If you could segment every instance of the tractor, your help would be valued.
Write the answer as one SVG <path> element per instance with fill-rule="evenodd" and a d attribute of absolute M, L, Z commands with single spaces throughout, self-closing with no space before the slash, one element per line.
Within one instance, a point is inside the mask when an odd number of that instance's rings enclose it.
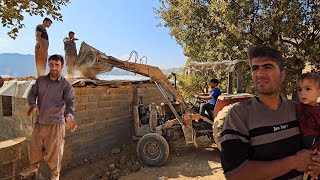
<path fill-rule="evenodd" d="M 196 137 L 200 136 L 204 136 L 212 137 L 220 150 L 221 148 L 219 140 L 224 118 L 233 103 L 252 97 L 252 95 L 245 93 L 231 94 L 232 90 L 231 83 L 231 72 L 236 71 L 238 75 L 241 74 L 241 66 L 245 61 L 228 61 L 209 63 L 190 63 L 190 71 L 200 71 L 206 69 L 219 70 L 223 69 L 229 73 L 229 81 L 228 94 L 224 94 L 220 95 L 214 110 L 214 114 L 215 120 L 213 121 L 195 111 L 190 104 L 188 104 L 158 67 L 152 66 L 146 64 L 121 60 L 112 56 L 108 56 L 82 41 L 78 57 L 75 63 L 75 67 L 80 73 L 83 78 L 95 78 L 97 74 L 110 71 L 115 67 L 145 76 L 150 77 L 166 101 L 159 105 L 139 103 L 133 107 L 134 127 L 134 134 L 133 139 L 138 140 L 137 149 L 137 154 L 141 162 L 148 166 L 160 166 L 165 163 L 169 156 L 169 147 L 168 140 L 178 138 L 183 136 L 187 146 L 197 146 Z M 238 78 L 237 92 L 241 92 L 242 88 L 241 79 Z"/>

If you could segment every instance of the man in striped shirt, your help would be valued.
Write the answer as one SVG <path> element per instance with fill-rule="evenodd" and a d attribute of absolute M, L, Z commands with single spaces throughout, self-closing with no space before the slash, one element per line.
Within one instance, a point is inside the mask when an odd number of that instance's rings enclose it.
<path fill-rule="evenodd" d="M 222 155 L 221 159 L 226 179 L 302 179 L 302 172 L 306 172 L 315 178 L 320 169 L 320 159 L 316 151 L 308 150 L 301 150 L 300 132 L 295 114 L 295 103 L 280 96 L 280 87 L 285 78 L 284 63 L 282 56 L 280 52 L 271 48 L 265 47 L 252 47 L 249 51 L 248 55 L 252 72 L 252 80 L 259 95 L 243 102 L 238 103 L 231 109 L 226 118 L 221 136 Z"/>

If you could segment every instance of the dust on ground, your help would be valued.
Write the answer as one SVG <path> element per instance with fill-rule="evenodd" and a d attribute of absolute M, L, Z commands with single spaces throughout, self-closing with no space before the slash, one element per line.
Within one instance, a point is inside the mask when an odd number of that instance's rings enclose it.
<path fill-rule="evenodd" d="M 120 149 L 114 149 L 113 152 L 120 151 L 116 153 L 111 152 L 103 154 L 98 157 L 84 160 L 82 163 L 64 169 L 61 175 L 61 179 L 77 179 L 94 180 L 98 179 L 107 180 L 111 179 L 130 180 L 158 180 L 189 179 L 210 180 L 208 179 L 224 180 L 223 171 L 220 162 L 220 153 L 215 144 L 206 137 L 197 137 L 198 148 L 192 147 L 186 147 L 185 144 L 184 139 L 169 143 L 170 149 L 170 153 L 169 158 L 165 164 L 160 167 L 148 167 L 139 163 L 136 153 L 136 143 L 132 143 L 131 145 L 125 146 Z"/>

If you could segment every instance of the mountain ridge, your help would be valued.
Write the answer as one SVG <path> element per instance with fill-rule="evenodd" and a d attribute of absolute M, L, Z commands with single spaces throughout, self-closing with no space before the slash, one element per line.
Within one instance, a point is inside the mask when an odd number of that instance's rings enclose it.
<path fill-rule="evenodd" d="M 29 54 L 9 53 L 0 53 L 0 75 L 8 75 L 12 77 L 17 77 L 36 76 L 36 72 L 34 59 L 34 55 Z M 126 75 L 134 75 L 134 73 L 124 70 L 116 68 L 115 68 L 110 72 L 102 73 L 105 75 L 119 75 L 117 76 Z M 178 73 L 182 71 L 182 67 L 180 68 L 175 68 L 161 69 L 162 71 L 165 75 L 169 75 L 171 72 Z M 66 74 L 66 68 L 64 68 L 64 70 L 63 74 Z"/>

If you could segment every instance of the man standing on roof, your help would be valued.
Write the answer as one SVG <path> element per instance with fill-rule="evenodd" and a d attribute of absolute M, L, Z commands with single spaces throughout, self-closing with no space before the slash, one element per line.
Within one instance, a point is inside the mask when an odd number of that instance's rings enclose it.
<path fill-rule="evenodd" d="M 46 69 L 48 53 L 49 43 L 49 38 L 46 29 L 50 27 L 52 23 L 52 20 L 48 18 L 46 18 L 43 20 L 43 24 L 38 25 L 36 28 L 36 37 L 35 56 L 35 60 L 37 75 L 38 77 L 43 76 L 46 74 Z"/>
<path fill-rule="evenodd" d="M 77 56 L 77 52 L 75 40 L 79 40 L 73 36 L 76 34 L 72 31 L 69 32 L 69 37 L 65 37 L 63 41 L 64 41 L 64 44 L 65 56 L 67 68 L 68 78 L 73 78 L 74 74 L 74 66 Z"/>

